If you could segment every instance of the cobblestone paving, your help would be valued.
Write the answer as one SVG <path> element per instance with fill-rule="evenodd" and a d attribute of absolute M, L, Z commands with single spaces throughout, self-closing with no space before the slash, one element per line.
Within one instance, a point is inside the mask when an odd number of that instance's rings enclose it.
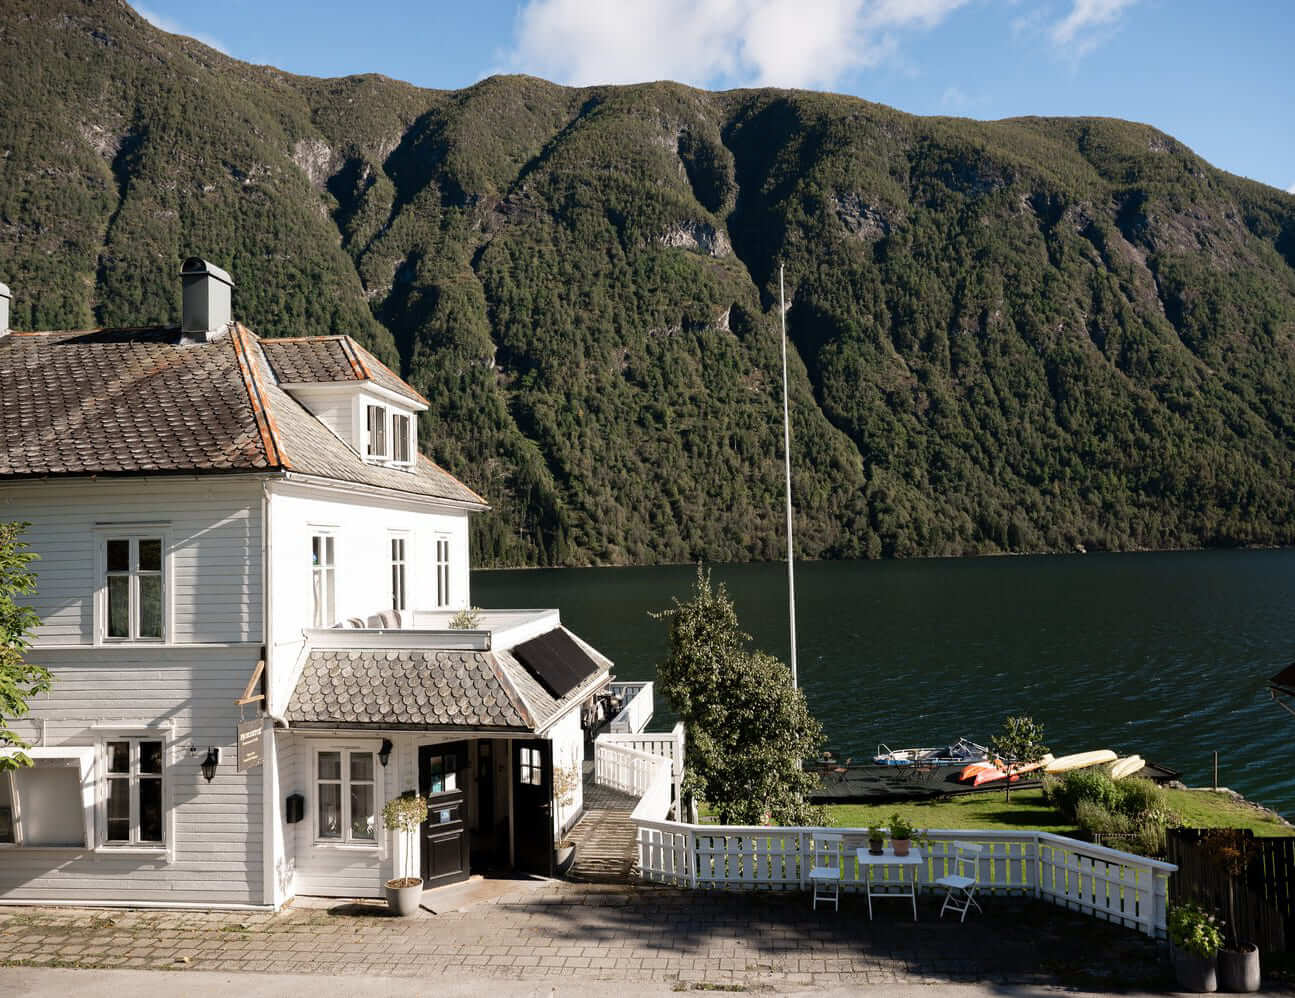
<path fill-rule="evenodd" d="M 906 904 L 878 904 L 877 920 L 869 923 L 862 899 L 845 895 L 841 912 L 811 912 L 807 895 L 709 893 L 554 882 L 519 889 L 457 911 L 396 920 L 379 901 L 289 908 L 278 914 L 203 913 L 45 908 L 0 908 L 0 964 L 433 977 L 462 974 L 518 980 L 552 977 L 659 982 L 679 988 L 768 989 L 955 982 L 1155 988 L 1167 982 L 1160 947 L 1139 934 L 1040 902 L 990 898 L 983 916 L 965 923 L 937 920 L 938 902 L 924 897 L 916 924 L 901 917 Z"/>

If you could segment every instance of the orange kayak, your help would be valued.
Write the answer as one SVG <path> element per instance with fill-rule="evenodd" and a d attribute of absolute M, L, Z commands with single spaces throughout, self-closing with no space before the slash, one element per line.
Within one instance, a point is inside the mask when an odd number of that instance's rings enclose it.
<path fill-rule="evenodd" d="M 1004 770 L 992 765 L 981 764 L 981 768 L 971 776 L 975 778 L 972 786 L 979 786 L 985 783 L 992 782 L 1003 779 L 1007 774 Z M 1013 770 L 1010 782 L 1016 782 L 1021 775 L 1033 772 L 1046 766 L 1053 758 L 1050 753 L 1036 762 L 1027 764 Z M 974 769 L 977 767 L 967 767 L 967 769 Z"/>
<path fill-rule="evenodd" d="M 995 768 L 981 771 L 974 776 L 973 786 L 979 786 L 986 783 L 998 781 L 1004 779 L 1007 774 L 1002 770 Z M 1015 782 L 1020 778 L 1018 773 L 1013 773 L 1011 777 L 1011 782 Z"/>
<path fill-rule="evenodd" d="M 994 764 L 987 762 L 981 762 L 968 765 L 961 772 L 958 777 L 959 782 L 964 782 L 975 777 L 979 774 L 988 770 L 992 770 L 996 771 Z"/>

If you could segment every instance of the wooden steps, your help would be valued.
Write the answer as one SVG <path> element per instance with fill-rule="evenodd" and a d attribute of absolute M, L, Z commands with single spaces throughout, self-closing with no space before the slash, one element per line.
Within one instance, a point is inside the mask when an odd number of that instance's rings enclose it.
<path fill-rule="evenodd" d="M 596 784 L 589 777 L 584 784 L 584 815 L 565 837 L 576 844 L 576 858 L 566 877 L 575 881 L 595 883 L 628 883 L 633 879 L 637 858 L 635 827 L 629 817 L 638 802 L 637 798 Z"/>

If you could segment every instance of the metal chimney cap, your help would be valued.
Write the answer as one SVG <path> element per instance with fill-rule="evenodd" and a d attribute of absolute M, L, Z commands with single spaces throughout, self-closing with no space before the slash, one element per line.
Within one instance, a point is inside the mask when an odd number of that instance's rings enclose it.
<path fill-rule="evenodd" d="M 207 261 L 197 257 L 186 258 L 179 273 L 183 277 L 191 277 L 202 276 L 215 278 L 232 288 L 234 284 L 229 274 L 221 268 Z"/>

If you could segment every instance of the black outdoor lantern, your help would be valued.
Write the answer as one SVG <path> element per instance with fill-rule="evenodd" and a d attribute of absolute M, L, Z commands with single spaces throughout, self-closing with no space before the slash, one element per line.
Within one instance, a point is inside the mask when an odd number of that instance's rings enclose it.
<path fill-rule="evenodd" d="M 392 742 L 388 739 L 384 738 L 381 745 L 378 755 L 381 764 L 385 769 L 388 765 L 393 748 Z"/>
<path fill-rule="evenodd" d="M 213 779 L 220 760 L 220 750 L 215 747 L 209 747 L 206 758 L 201 764 L 201 772 L 206 781 L 210 783 Z"/>

